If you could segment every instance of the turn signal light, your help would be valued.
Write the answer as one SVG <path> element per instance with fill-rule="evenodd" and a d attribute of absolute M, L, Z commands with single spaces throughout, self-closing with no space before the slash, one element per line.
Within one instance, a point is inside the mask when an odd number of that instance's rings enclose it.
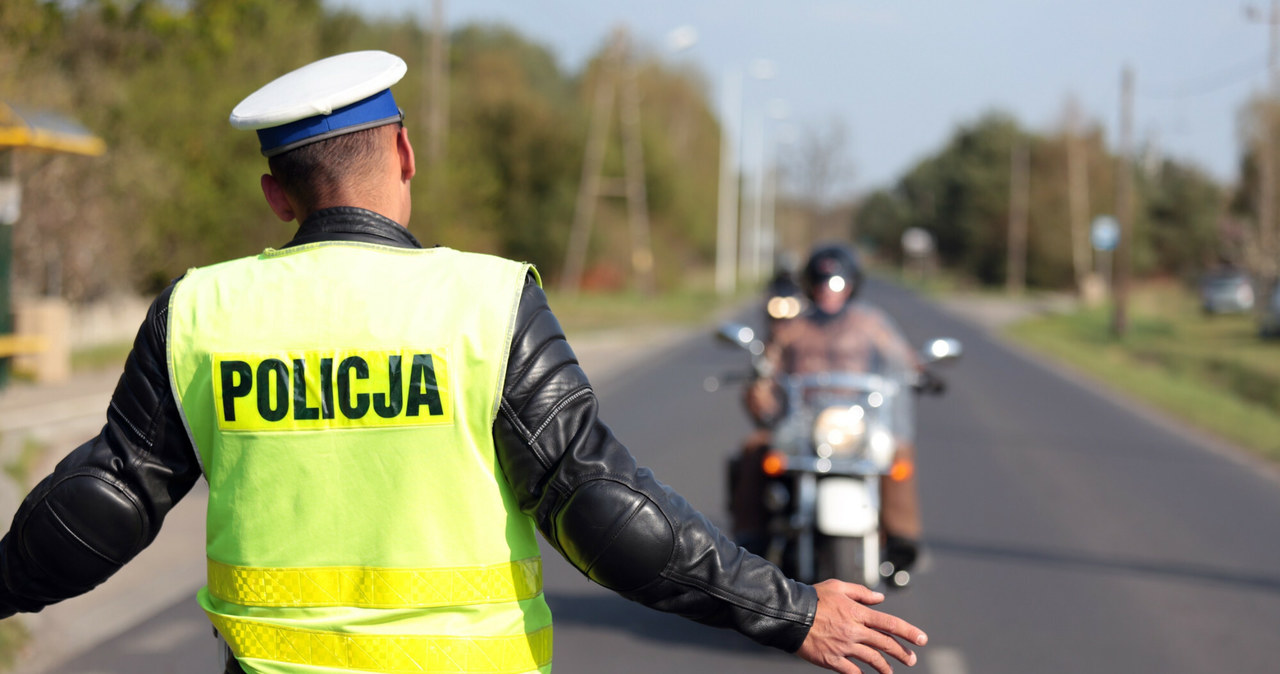
<path fill-rule="evenodd" d="M 914 473 L 914 462 L 908 459 L 900 458 L 893 463 L 888 476 L 895 482 L 901 482 L 911 478 Z"/>
<path fill-rule="evenodd" d="M 762 471 L 769 476 L 774 477 L 784 474 L 786 467 L 786 457 L 780 453 L 774 452 L 769 452 L 764 458 L 762 462 Z"/>

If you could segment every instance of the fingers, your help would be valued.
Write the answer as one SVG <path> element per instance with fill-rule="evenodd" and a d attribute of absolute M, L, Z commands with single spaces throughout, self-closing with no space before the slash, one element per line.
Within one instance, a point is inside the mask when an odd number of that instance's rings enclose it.
<path fill-rule="evenodd" d="M 823 583 L 839 583 L 844 594 L 855 601 L 867 605 L 875 605 L 883 602 L 885 598 L 883 594 L 862 585 L 831 579 Z"/>
<path fill-rule="evenodd" d="M 874 669 L 881 674 L 892 674 L 892 668 L 882 655 L 877 650 L 863 646 L 859 646 L 854 648 L 850 656 L 869 665 Z M 857 671 L 857 667 L 855 665 L 852 670 Z M 846 660 L 851 665 L 853 663 Z"/>
<path fill-rule="evenodd" d="M 814 586 L 818 593 L 818 607 L 809 634 L 797 654 L 815 664 L 840 672 L 857 672 L 857 668 L 850 669 L 849 657 L 866 663 L 882 674 L 892 672 L 886 657 L 891 657 L 909 666 L 913 666 L 918 658 L 912 650 L 901 643 L 899 639 L 921 646 L 927 642 L 927 636 L 920 630 L 904 620 L 869 607 L 884 600 L 883 595 L 860 585 L 829 579 Z"/>
<path fill-rule="evenodd" d="M 834 657 L 827 662 L 813 663 L 825 668 L 844 674 L 861 674 L 862 670 L 848 658 L 844 657 Z"/>
<path fill-rule="evenodd" d="M 890 636 L 879 632 L 874 632 L 863 639 L 864 644 L 875 650 L 876 654 L 883 653 L 888 655 L 909 666 L 913 666 L 917 659 L 915 653 Z"/>
<path fill-rule="evenodd" d="M 868 609 L 869 614 L 864 620 L 865 625 L 880 632 L 897 637 L 917 646 L 924 646 L 928 639 L 926 634 L 918 628 L 904 620 L 895 616 L 885 613 Z"/>

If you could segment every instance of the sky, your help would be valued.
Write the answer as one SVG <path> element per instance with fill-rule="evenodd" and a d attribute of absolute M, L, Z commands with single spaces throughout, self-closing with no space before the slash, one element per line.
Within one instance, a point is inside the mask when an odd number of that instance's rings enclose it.
<path fill-rule="evenodd" d="M 1062 127 L 1068 99 L 1074 99 L 1088 120 L 1101 126 L 1112 149 L 1118 146 L 1122 70 L 1128 66 L 1134 74 L 1133 141 L 1159 154 L 1193 164 L 1224 184 L 1236 181 L 1241 150 L 1239 116 L 1247 101 L 1267 88 L 1271 4 L 1265 0 L 708 0 L 445 0 L 445 16 L 451 28 L 474 22 L 502 22 L 551 50 L 567 72 L 578 72 L 619 24 L 650 50 L 673 63 L 692 65 L 703 73 L 711 89 L 708 95 L 728 122 L 744 136 L 741 154 L 749 164 L 760 148 L 837 125 L 847 130 L 847 191 L 860 193 L 891 185 L 919 161 L 941 150 L 957 129 L 994 110 L 1007 112 L 1032 132 L 1052 133 Z M 412 17 L 425 24 L 431 12 L 431 0 L 325 0 L 381 18 Z M 698 36 L 692 45 L 674 54 L 669 47 L 673 30 Z M 736 72 L 742 79 L 740 106 L 731 105 L 725 93 Z M 763 123 L 765 145 L 750 131 L 767 110 L 786 116 Z M 769 80 L 750 77 L 762 59 L 774 65 Z"/>

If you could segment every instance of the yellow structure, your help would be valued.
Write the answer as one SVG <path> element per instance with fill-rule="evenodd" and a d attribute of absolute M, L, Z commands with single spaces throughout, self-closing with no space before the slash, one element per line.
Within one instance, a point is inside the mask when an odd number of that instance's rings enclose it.
<path fill-rule="evenodd" d="M 51 369 L 47 367 L 37 368 L 53 379 L 69 377 L 69 353 L 50 354 L 49 343 L 65 343 L 66 335 L 36 333 L 15 335 L 11 307 L 12 227 L 18 219 L 21 209 L 21 191 L 14 160 L 15 151 L 26 150 L 93 156 L 102 155 L 106 149 L 105 142 L 74 121 L 54 112 L 32 109 L 0 101 L 0 389 L 7 382 L 10 356 L 45 352 L 45 361 L 52 362 L 49 357 L 61 362 Z"/>
<path fill-rule="evenodd" d="M 0 149 L 19 148 L 93 156 L 100 156 L 105 152 L 107 144 L 74 121 L 52 112 L 29 109 L 0 101 Z"/>

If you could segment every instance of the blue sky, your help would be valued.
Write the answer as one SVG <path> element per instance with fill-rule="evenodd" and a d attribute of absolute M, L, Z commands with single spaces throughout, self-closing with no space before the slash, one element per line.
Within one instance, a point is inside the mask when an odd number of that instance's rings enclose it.
<path fill-rule="evenodd" d="M 1194 163 L 1222 182 L 1235 181 L 1240 150 L 1238 115 L 1249 98 L 1267 87 L 1268 25 L 1245 14 L 1251 3 L 1265 16 L 1271 4 L 1265 0 L 824 0 L 647 0 L 643 2 L 546 0 L 446 0 L 446 16 L 451 26 L 474 21 L 503 22 L 554 51 L 565 69 L 576 71 L 620 23 L 650 49 L 664 51 L 671 30 L 691 25 L 699 36 L 695 45 L 667 59 L 693 64 L 705 74 L 718 106 L 728 75 L 764 58 L 776 65 L 774 79 L 744 81 L 743 109 L 748 117 L 775 99 L 786 101 L 787 121 L 770 123 L 768 134 L 784 134 L 786 125 L 820 128 L 838 118 L 848 131 L 847 153 L 853 172 L 845 188 L 860 192 L 890 184 L 917 161 L 939 150 L 959 124 L 970 123 L 992 108 L 1009 112 L 1034 131 L 1049 132 L 1061 127 L 1066 100 L 1074 96 L 1087 118 L 1102 125 L 1113 148 L 1118 132 L 1121 69 L 1128 64 L 1135 74 L 1134 129 L 1136 140 L 1171 156 Z M 326 0 L 330 3 L 389 18 L 411 16 L 425 22 L 432 0 Z"/>

